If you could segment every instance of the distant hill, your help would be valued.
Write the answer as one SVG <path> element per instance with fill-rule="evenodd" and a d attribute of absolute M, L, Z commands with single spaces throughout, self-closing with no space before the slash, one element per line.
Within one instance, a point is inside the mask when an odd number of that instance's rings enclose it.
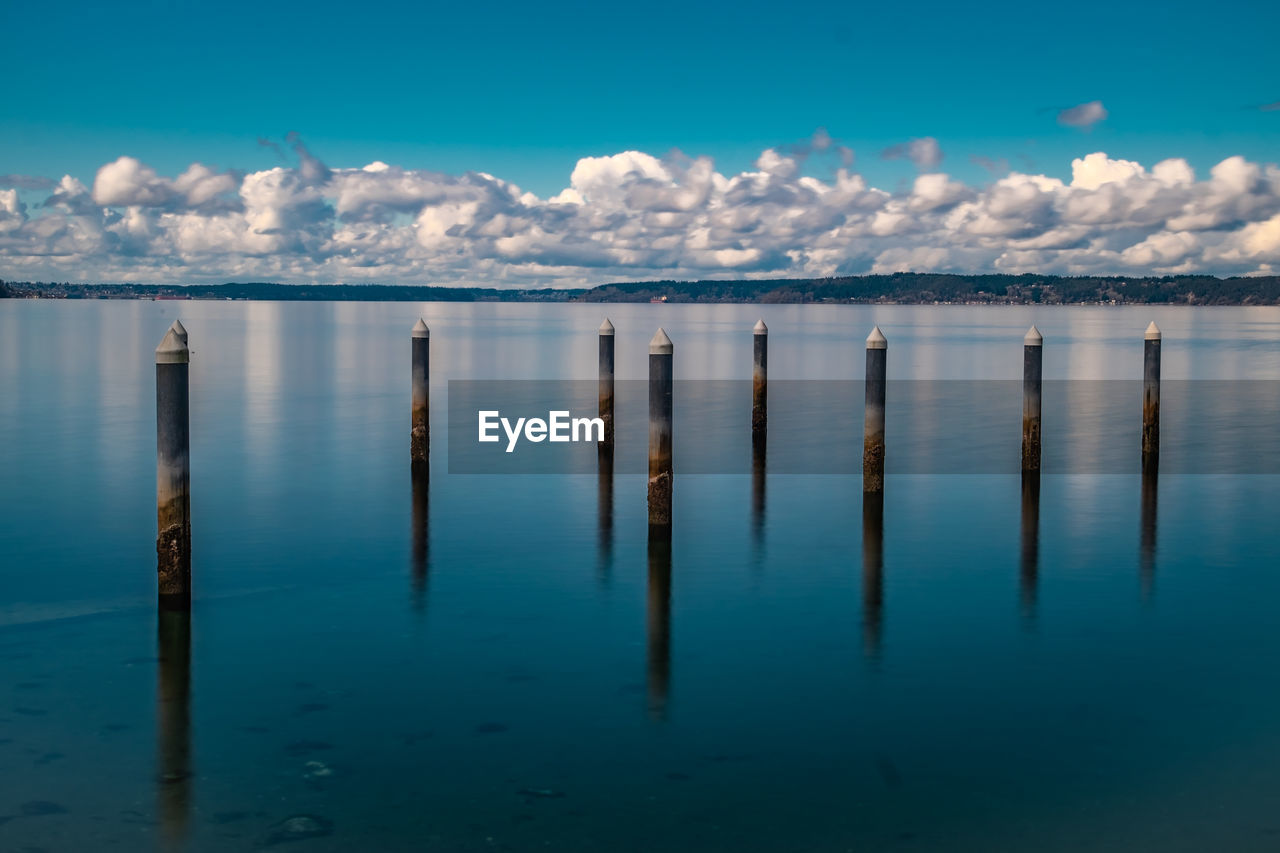
<path fill-rule="evenodd" d="M 378 284 L 294 285 L 271 283 L 232 283 L 209 285 L 80 284 L 0 281 L 0 298 L 131 299 L 194 299 L 355 301 L 648 302 L 692 303 L 743 302 L 773 303 L 1026 304 L 1109 304 L 1280 305 L 1280 276 L 1218 278 L 1211 276 L 1125 277 L 1072 277 L 1033 275 L 968 275 L 899 273 L 816 279 L 772 279 L 728 281 L 662 281 L 606 284 L 588 289 L 509 289 Z"/>

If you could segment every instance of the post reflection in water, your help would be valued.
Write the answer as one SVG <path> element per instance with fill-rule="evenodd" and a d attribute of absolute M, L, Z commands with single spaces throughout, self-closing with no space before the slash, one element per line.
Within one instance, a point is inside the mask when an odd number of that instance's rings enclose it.
<path fill-rule="evenodd" d="M 1031 618 L 1035 616 L 1038 587 L 1038 565 L 1039 549 L 1038 545 L 1040 486 L 1039 472 L 1028 472 L 1023 475 L 1021 485 L 1021 541 L 1020 564 L 1020 601 L 1024 616 Z"/>
<path fill-rule="evenodd" d="M 1143 598 L 1148 599 L 1153 593 L 1155 570 L 1157 519 L 1158 473 L 1153 469 L 1142 474 L 1140 521 L 1141 526 L 1140 543 L 1140 581 Z"/>
<path fill-rule="evenodd" d="M 158 612 L 157 736 L 157 811 L 163 839 L 171 846 L 177 845 L 186 835 L 190 802 L 190 642 L 191 636 L 190 611 L 185 609 L 166 609 L 161 607 Z"/>
<path fill-rule="evenodd" d="M 415 606 L 419 608 L 425 606 L 425 600 L 429 569 L 429 467 L 425 464 L 414 464 L 412 468 L 412 550 L 411 558 L 412 586 Z"/>
<path fill-rule="evenodd" d="M 612 444 L 602 442 L 598 446 L 598 574 L 601 584 L 607 583 L 611 573 L 613 554 L 613 493 L 614 449 Z"/>
<path fill-rule="evenodd" d="M 669 528 L 656 530 L 651 527 L 648 544 L 647 652 L 647 681 L 649 714 L 655 719 L 664 719 L 666 715 L 670 676 L 671 553 L 671 534 Z"/>
<path fill-rule="evenodd" d="M 752 484 L 751 515 L 753 536 L 757 548 L 761 545 L 763 538 L 764 520 L 766 497 L 766 442 L 764 438 L 763 429 L 753 435 Z"/>
<path fill-rule="evenodd" d="M 883 617 L 883 491 L 863 494 L 862 562 L 863 649 L 868 658 L 879 658 L 882 643 Z"/>

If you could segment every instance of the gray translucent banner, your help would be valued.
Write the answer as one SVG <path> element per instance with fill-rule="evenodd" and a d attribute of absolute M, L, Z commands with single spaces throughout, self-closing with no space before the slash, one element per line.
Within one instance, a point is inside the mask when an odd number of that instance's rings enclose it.
<path fill-rule="evenodd" d="M 771 474 L 862 474 L 863 383 L 858 381 L 771 381 L 768 385 L 768 423 L 764 460 L 755 455 L 751 432 L 752 384 L 746 380 L 677 380 L 674 389 L 674 467 L 677 474 L 749 474 L 763 461 Z M 1020 469 L 1023 388 L 1021 380 L 892 380 L 887 383 L 886 470 L 888 474 L 1017 474 Z M 598 386 L 594 380 L 523 381 L 450 381 L 448 385 L 448 470 L 454 474 L 581 474 L 597 472 L 601 456 L 596 441 L 530 441 L 522 434 L 509 453 L 507 432 L 499 425 L 492 430 L 498 441 L 479 442 L 479 411 L 499 412 L 513 428 L 520 418 L 549 420 L 549 412 L 565 412 L 567 418 L 596 418 Z M 1280 474 L 1280 381 L 1266 380 L 1163 381 L 1161 388 L 1159 471 L 1173 474 Z M 1046 380 L 1043 384 L 1043 474 L 1139 473 L 1141 460 L 1142 382 L 1138 380 Z M 638 475 L 647 471 L 648 387 L 643 379 L 616 382 L 613 472 Z"/>

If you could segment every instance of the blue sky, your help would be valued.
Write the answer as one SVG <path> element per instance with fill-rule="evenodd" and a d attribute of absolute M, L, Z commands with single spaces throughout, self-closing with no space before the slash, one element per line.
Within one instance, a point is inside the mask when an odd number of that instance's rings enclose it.
<path fill-rule="evenodd" d="M 1169 274 L 1280 274 L 1280 3 L 1245 2 L 909 4 L 650 3 L 639 7 L 591 3 L 181 3 L 4 3 L 0 15 L 6 47 L 0 114 L 0 278 L 172 282 L 239 279 L 563 286 L 659 277 L 815 276 L 890 271 Z"/>
<path fill-rule="evenodd" d="M 800 140 L 821 126 L 856 150 L 859 169 L 882 185 L 911 175 L 910 165 L 880 161 L 878 151 L 912 136 L 938 138 L 950 173 L 975 181 L 985 177 L 971 155 L 1064 175 L 1071 158 L 1094 150 L 1147 163 L 1178 155 L 1201 169 L 1233 153 L 1271 162 L 1280 138 L 1280 113 L 1247 108 L 1280 100 L 1280 5 L 1260 2 L 909 4 L 652 3 L 628 6 L 596 3 L 181 3 L 111 4 L 73 0 L 61 4 L 5 3 L 6 90 L 0 115 L 0 172 L 90 178 L 100 165 L 128 153 L 169 174 L 195 160 L 235 168 L 269 167 L 276 156 L 255 141 L 296 131 L 331 165 L 359 166 L 374 160 L 445 171 L 485 170 L 542 194 L 562 188 L 577 158 L 635 148 L 660 155 L 672 148 L 713 156 L 724 170 L 745 168 L 763 148 Z M 1054 111 L 1098 98 L 1111 115 L 1087 134 L 1057 124 Z"/>

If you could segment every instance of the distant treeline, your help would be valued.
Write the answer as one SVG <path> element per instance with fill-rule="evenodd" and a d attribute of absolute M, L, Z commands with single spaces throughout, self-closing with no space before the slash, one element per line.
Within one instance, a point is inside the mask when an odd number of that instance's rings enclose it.
<path fill-rule="evenodd" d="M 583 290 L 567 291 L 550 289 L 530 290 L 503 290 L 492 288 L 463 288 L 436 286 L 371 284 L 297 285 L 270 283 L 234 283 L 202 285 L 86 284 L 0 281 L 0 297 L 29 298 L 102 299 L 186 299 L 296 301 L 567 301 L 567 294 L 581 294 Z"/>
<path fill-rule="evenodd" d="M 969 275 L 900 273 L 815 279 L 781 279 L 730 281 L 666 281 L 606 284 L 588 289 L 509 289 L 378 284 L 292 285 L 269 283 L 234 283 L 207 285 L 80 284 L 0 281 L 0 298 L 116 298 L 363 301 L 640 302 L 876 303 L 1097 304 L 1280 305 L 1280 276 L 1216 278 L 1208 275 L 1152 277 L 1075 277 L 1028 275 Z"/>

